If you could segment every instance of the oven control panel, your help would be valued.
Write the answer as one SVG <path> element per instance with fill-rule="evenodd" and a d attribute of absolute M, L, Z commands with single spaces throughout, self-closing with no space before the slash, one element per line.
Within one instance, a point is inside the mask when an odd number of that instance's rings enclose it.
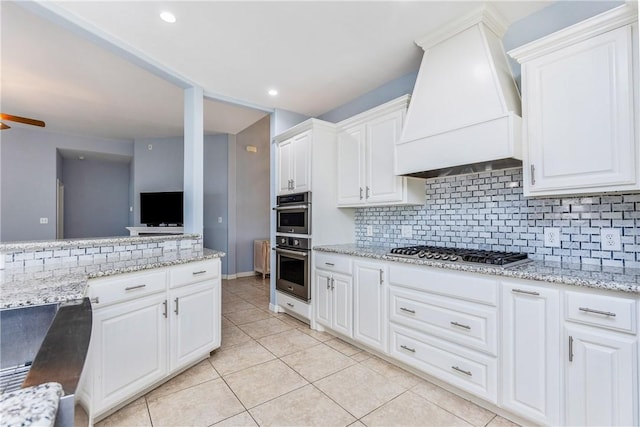
<path fill-rule="evenodd" d="M 296 249 L 301 250 L 309 250 L 311 246 L 310 239 L 306 238 L 294 237 L 280 236 L 276 236 L 276 243 L 277 247 L 286 248 Z"/>

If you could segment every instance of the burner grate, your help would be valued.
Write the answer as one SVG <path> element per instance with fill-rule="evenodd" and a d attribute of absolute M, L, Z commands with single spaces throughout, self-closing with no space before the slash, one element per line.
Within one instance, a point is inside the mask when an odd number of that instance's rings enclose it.
<path fill-rule="evenodd" d="M 476 264 L 488 264 L 498 266 L 509 266 L 528 262 L 528 257 L 526 253 L 505 252 L 457 248 L 451 248 L 431 246 L 410 246 L 390 249 L 389 255 L 413 258 L 429 259 L 456 262 L 459 261 Z"/>

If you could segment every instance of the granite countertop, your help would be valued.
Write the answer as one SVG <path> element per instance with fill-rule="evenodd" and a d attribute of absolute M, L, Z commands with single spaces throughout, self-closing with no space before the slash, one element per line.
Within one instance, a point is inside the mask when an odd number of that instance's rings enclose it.
<path fill-rule="evenodd" d="M 390 261 L 470 272 L 495 275 L 515 278 L 594 288 L 605 289 L 640 294 L 640 270 L 579 264 L 566 264 L 536 261 L 507 268 L 499 267 L 483 264 L 476 265 L 419 259 L 412 259 L 388 255 L 389 248 L 379 247 L 358 246 L 353 244 L 315 246 L 312 250 Z"/>
<path fill-rule="evenodd" d="M 0 413 L 3 415 L 0 418 L 0 427 L 23 427 L 36 426 L 41 427 L 54 425 L 59 404 L 59 400 L 63 394 L 63 390 L 60 384 L 51 382 L 6 393 L 0 395 Z"/>
<path fill-rule="evenodd" d="M 160 262 L 155 262 L 123 268 L 117 268 L 109 263 L 101 263 L 98 271 L 82 274 L 71 274 L 57 277 L 40 279 L 26 278 L 13 281 L 5 281 L 1 270 L 0 273 L 0 309 L 56 303 L 80 303 L 85 294 L 88 279 L 164 267 L 226 256 L 224 252 L 205 249 L 200 257 L 181 257 L 177 254 L 174 258 L 166 259 Z M 159 240 L 167 240 L 165 235 Z M 149 242 L 149 237 L 145 237 L 145 242 Z"/>

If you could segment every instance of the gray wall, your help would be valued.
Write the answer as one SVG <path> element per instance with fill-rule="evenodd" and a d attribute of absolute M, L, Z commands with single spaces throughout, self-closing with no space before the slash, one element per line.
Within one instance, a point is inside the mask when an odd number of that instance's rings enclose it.
<path fill-rule="evenodd" d="M 136 139 L 134 143 L 133 174 L 133 216 L 135 226 L 140 226 L 140 192 L 169 191 L 183 191 L 184 151 L 183 137 L 174 137 L 172 138 L 160 138 Z M 152 149 L 148 150 L 151 144 Z"/>
<path fill-rule="evenodd" d="M 77 150 L 89 153 L 105 153 L 131 157 L 133 153 L 133 143 L 129 141 L 70 135 L 41 130 L 14 128 L 2 132 L 0 180 L 2 202 L 1 229 L 2 241 L 33 240 L 47 240 L 56 238 L 56 198 L 57 148 Z M 38 224 L 41 217 L 49 218 L 48 224 Z"/>
<path fill-rule="evenodd" d="M 317 118 L 327 121 L 336 123 L 389 101 L 406 94 L 412 94 L 417 76 L 417 71 L 414 71 L 389 82 L 342 105 L 332 110 L 322 114 Z"/>
<path fill-rule="evenodd" d="M 271 116 L 272 117 L 271 124 L 271 131 L 270 133 L 271 137 L 275 136 L 304 121 L 310 117 L 301 114 L 282 109 L 275 109 Z"/>
<path fill-rule="evenodd" d="M 203 241 L 206 248 L 219 250 L 229 254 L 228 223 L 229 225 L 228 210 L 228 135 L 218 135 L 214 136 L 205 136 L 204 141 L 204 224 Z M 229 269 L 228 264 L 229 257 L 222 258 L 222 274 L 228 274 Z M 218 217 L 222 218 L 222 222 L 218 223 Z"/>
<path fill-rule="evenodd" d="M 269 193 L 269 141 L 270 121 L 269 117 L 265 117 L 248 128 L 236 135 L 236 218 L 236 264 L 237 272 L 248 272 L 253 270 L 253 241 L 257 239 L 267 239 L 269 235 L 270 200 Z M 246 151 L 246 146 L 254 146 L 258 149 L 256 153 Z"/>
<path fill-rule="evenodd" d="M 74 238 L 124 236 L 129 234 L 126 228 L 129 224 L 129 204 L 130 162 L 87 159 L 83 160 L 67 158 L 63 158 L 62 165 L 62 181 L 64 185 L 64 238 Z"/>

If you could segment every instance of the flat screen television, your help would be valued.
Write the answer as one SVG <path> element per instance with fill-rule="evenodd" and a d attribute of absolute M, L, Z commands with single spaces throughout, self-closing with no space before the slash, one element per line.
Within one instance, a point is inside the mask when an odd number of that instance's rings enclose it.
<path fill-rule="evenodd" d="M 144 192 L 140 193 L 140 222 L 149 226 L 172 225 L 183 226 L 183 191 L 177 191 L 175 192 Z"/>

